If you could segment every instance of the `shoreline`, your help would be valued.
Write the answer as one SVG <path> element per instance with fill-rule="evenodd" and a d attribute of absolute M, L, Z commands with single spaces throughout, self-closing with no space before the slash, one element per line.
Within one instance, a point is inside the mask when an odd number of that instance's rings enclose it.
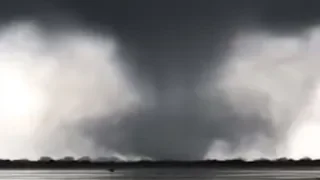
<path fill-rule="evenodd" d="M 267 169 L 287 169 L 285 170 L 291 169 L 295 170 L 299 169 L 304 170 L 320 169 L 320 160 L 296 160 L 298 161 L 290 160 L 276 160 L 272 161 L 266 160 L 248 161 L 238 160 L 216 161 L 218 160 L 198 161 L 152 161 L 116 162 L 102 162 L 80 161 L 57 161 L 53 160 L 47 161 L 39 161 L 17 160 L 13 161 L 5 160 L 0 161 L 0 170 L 17 169 L 49 169 L 66 170 L 71 169 L 78 170 L 76 169 L 97 170 L 110 170 L 110 171 L 119 169 L 156 169 L 177 168 L 208 169 L 235 169 L 239 170 L 243 169 L 247 170 L 254 169 L 252 170 Z"/>

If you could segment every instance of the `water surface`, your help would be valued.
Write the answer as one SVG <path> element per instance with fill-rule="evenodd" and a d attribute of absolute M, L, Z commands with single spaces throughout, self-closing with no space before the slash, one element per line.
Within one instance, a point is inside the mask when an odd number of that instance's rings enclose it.
<path fill-rule="evenodd" d="M 24 179 L 29 180 L 96 180 L 110 180 L 114 179 L 119 180 L 147 180 L 151 179 L 164 180 L 213 180 L 231 180 L 235 179 L 240 180 L 248 180 L 287 179 L 287 180 L 294 179 L 315 179 L 320 176 L 320 170 L 256 170 L 232 170 L 196 169 L 141 169 L 137 170 L 119 170 L 112 173 L 106 170 L 0 170 L 0 180 L 20 180 Z"/>

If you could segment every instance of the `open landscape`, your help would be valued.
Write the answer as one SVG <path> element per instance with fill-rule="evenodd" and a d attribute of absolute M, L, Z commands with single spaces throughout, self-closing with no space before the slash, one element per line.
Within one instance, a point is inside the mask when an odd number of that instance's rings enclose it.
<path fill-rule="evenodd" d="M 320 0 L 74 0 L 0 0 L 0 180 L 198 180 L 320 180 Z"/>

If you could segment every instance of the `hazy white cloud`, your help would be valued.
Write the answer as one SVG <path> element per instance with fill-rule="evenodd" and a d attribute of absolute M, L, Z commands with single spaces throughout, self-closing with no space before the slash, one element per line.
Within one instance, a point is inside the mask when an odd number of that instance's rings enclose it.
<path fill-rule="evenodd" d="M 238 145 L 234 153 L 225 154 L 225 156 L 234 156 L 253 157 L 255 153 L 238 153 L 242 152 L 258 151 L 263 152 L 267 149 L 273 149 L 276 153 L 272 156 L 286 156 L 296 158 L 307 156 L 314 158 L 319 158 L 318 154 L 320 147 L 316 142 L 315 137 L 319 136 L 319 119 L 317 94 L 320 75 L 319 69 L 320 65 L 319 56 L 320 30 L 317 26 L 300 34 L 292 35 L 279 35 L 273 34 L 267 31 L 257 30 L 239 32 L 231 42 L 231 46 L 226 59 L 215 73 L 215 81 L 211 84 L 210 89 L 213 95 L 219 94 L 225 102 L 229 104 L 238 118 L 235 118 L 233 124 L 237 121 L 247 121 L 248 125 L 252 122 L 247 120 L 253 118 L 257 121 L 266 121 L 271 126 L 264 129 L 269 129 L 273 132 L 271 135 L 261 131 L 260 134 L 264 139 L 252 139 L 252 137 L 240 136 L 240 141 L 244 141 L 245 146 Z M 269 146 L 268 141 L 274 142 L 273 146 Z M 269 154 L 260 153 L 263 158 Z M 317 125 L 307 126 L 310 122 Z M 211 154 L 215 152 L 213 147 Z"/>
<path fill-rule="evenodd" d="M 77 125 L 85 120 L 89 123 L 102 118 L 106 121 L 112 121 L 106 117 L 130 113 L 134 111 L 142 102 L 137 89 L 132 84 L 134 79 L 130 74 L 129 67 L 125 67 L 117 51 L 118 45 L 115 39 L 110 36 L 104 36 L 79 28 L 65 30 L 59 29 L 55 33 L 47 31 L 39 25 L 31 22 L 15 22 L 2 26 L 0 33 L 0 135 L 0 143 L 2 147 L 0 151 L 0 156 L 4 158 L 14 158 L 21 157 L 36 158 L 42 155 L 51 155 L 55 156 L 68 155 L 94 155 L 97 148 L 90 142 L 77 134 Z M 20 153 L 22 148 L 24 152 Z"/>

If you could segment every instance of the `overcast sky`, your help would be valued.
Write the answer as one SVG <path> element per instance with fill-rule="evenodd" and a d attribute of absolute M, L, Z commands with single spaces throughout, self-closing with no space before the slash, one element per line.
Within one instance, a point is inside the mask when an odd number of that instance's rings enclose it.
<path fill-rule="evenodd" d="M 249 59 L 254 50 L 245 49 L 246 43 L 254 46 L 255 42 L 263 47 L 253 62 L 261 63 L 262 67 L 267 67 L 269 62 L 279 63 L 277 57 L 264 61 L 260 60 L 283 49 L 265 47 L 263 43 L 269 43 L 271 47 L 286 45 L 288 41 L 280 38 L 289 36 L 298 39 L 299 35 L 309 29 L 315 27 L 320 19 L 320 1 L 311 0 L 156 0 L 18 0 L 2 0 L 0 4 L 0 22 L 4 25 L 13 21 L 36 20 L 48 34 L 68 27 L 71 34 L 79 29 L 86 29 L 99 32 L 99 36 L 109 36 L 115 39 L 122 63 L 129 67 L 130 71 L 124 68 L 119 68 L 129 77 L 121 84 L 131 83 L 140 98 L 151 103 L 144 109 L 135 110 L 133 114 L 119 116 L 115 113 L 107 116 L 101 115 L 94 117 L 100 121 L 82 121 L 73 126 L 79 131 L 80 136 L 88 140 L 95 150 L 99 149 L 99 155 L 109 155 L 110 152 L 129 157 L 133 156 L 160 159 L 187 159 L 220 158 L 240 156 L 251 158 L 263 156 L 274 157 L 288 154 L 281 145 L 288 139 L 286 132 L 293 122 L 278 123 L 278 116 L 265 116 L 264 112 L 274 108 L 277 113 L 300 110 L 303 105 L 291 108 L 291 104 L 299 104 L 305 97 L 297 92 L 288 93 L 290 108 L 280 108 L 277 103 L 274 107 L 267 107 L 265 99 L 260 100 L 262 94 L 272 94 L 266 99 L 281 96 L 280 90 L 272 90 L 281 86 L 265 83 L 268 88 L 263 89 L 260 78 L 255 84 L 253 77 L 269 72 L 265 69 L 251 69 L 230 70 L 228 64 L 231 68 L 238 62 L 232 53 L 243 50 L 244 58 Z M 260 107 L 249 115 L 234 110 L 239 108 L 238 102 L 240 96 L 248 97 L 242 105 L 248 107 L 258 106 L 256 102 L 261 102 Z M 290 89 L 304 87 L 304 82 L 310 80 L 309 76 L 297 83 L 291 74 L 288 80 L 284 80 L 279 83 L 292 81 L 295 86 L 289 84 Z M 276 82 L 285 76 L 282 69 L 268 75 L 272 82 Z M 289 61 L 286 65 L 300 73 L 307 71 Z M 235 97 L 235 91 L 242 91 L 247 84 L 253 88 L 254 93 L 245 88 L 245 94 Z M 232 72 L 222 78 L 216 74 L 220 71 Z M 74 92 L 78 92 L 88 84 L 81 86 L 73 87 Z M 283 119 L 292 119 L 299 115 L 292 113 Z M 110 118 L 121 119 L 114 124 L 108 123 Z M 58 151 L 53 143 L 47 152 Z M 216 89 L 221 81 L 223 93 Z M 238 35 L 246 32 L 254 32 L 246 36 Z M 305 65 L 309 67 L 314 62 L 310 60 Z M 296 96 L 299 103 L 290 101 Z M 99 48 L 99 45 L 90 45 L 90 48 Z M 85 74 L 85 70 L 81 69 L 77 73 Z M 319 74 L 315 73 L 310 76 L 317 78 Z M 113 76 L 109 74 L 101 72 L 103 76 Z M 103 86 L 110 89 L 113 84 Z M 238 42 L 243 45 L 233 47 Z M 252 66 L 244 63 L 243 65 L 249 68 Z M 234 53 L 237 58 L 243 55 Z M 84 38 L 83 44 L 89 41 Z M 80 145 L 74 145 L 76 150 Z M 258 96 L 254 92 L 261 92 Z M 109 71 L 105 68 L 100 71 Z M 92 72 L 99 71 L 94 68 Z M 275 87 L 269 91 L 270 86 Z"/>

